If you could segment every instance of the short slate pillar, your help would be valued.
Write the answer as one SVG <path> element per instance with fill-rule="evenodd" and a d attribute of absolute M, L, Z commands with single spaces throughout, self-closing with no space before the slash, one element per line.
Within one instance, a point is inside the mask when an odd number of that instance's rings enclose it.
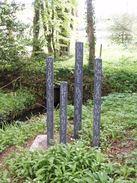
<path fill-rule="evenodd" d="M 48 57 L 46 61 L 46 98 L 47 114 L 47 145 L 52 145 L 54 138 L 54 126 L 53 122 L 54 114 L 54 90 L 53 81 L 54 77 L 53 68 L 53 59 L 52 57 Z"/>
<path fill-rule="evenodd" d="M 95 60 L 94 75 L 94 116 L 93 133 L 93 146 L 98 147 L 100 146 L 100 129 L 101 113 L 101 93 L 102 77 L 102 59 L 97 59 Z"/>
<path fill-rule="evenodd" d="M 67 103 L 68 89 L 67 82 L 62 82 L 60 88 L 60 143 L 62 143 L 66 144 L 67 142 Z"/>
<path fill-rule="evenodd" d="M 74 137 L 75 139 L 79 138 L 79 132 L 81 129 L 82 113 L 82 107 L 83 91 L 83 43 L 79 42 L 76 42 L 76 46 L 75 51 L 76 51 L 75 56 L 75 77 L 74 94 Z"/>

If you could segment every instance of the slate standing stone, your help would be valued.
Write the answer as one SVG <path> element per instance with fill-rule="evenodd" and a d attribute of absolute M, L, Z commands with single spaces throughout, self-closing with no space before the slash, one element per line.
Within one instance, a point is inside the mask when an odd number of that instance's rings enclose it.
<path fill-rule="evenodd" d="M 102 77 L 102 59 L 97 59 L 95 60 L 94 75 L 94 116 L 93 133 L 93 146 L 98 147 L 100 146 L 100 132 L 101 110 L 101 93 Z"/>
<path fill-rule="evenodd" d="M 99 57 L 101 58 L 102 54 L 102 43 L 100 46 L 100 53 Z"/>
<path fill-rule="evenodd" d="M 74 93 L 74 138 L 77 139 L 79 138 L 79 132 L 81 129 L 82 112 L 82 107 L 83 91 L 83 43 L 81 42 L 76 42 L 75 49 L 75 76 Z"/>
<path fill-rule="evenodd" d="M 54 90 L 53 81 L 54 77 L 53 68 L 53 59 L 52 57 L 48 57 L 46 61 L 46 94 L 47 98 L 46 102 L 47 108 L 47 146 L 52 145 L 54 138 L 54 134 L 53 130 L 54 126 L 53 122 L 54 114 Z"/>
<path fill-rule="evenodd" d="M 67 101 L 68 91 L 68 87 L 67 82 L 62 82 L 60 88 L 60 143 L 66 144 L 67 142 Z"/>

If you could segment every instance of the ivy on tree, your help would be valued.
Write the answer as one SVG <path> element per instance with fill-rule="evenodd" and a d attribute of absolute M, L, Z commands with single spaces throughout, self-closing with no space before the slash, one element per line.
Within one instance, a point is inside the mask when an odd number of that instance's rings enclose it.
<path fill-rule="evenodd" d="M 71 34 L 73 27 L 76 3 L 76 0 L 63 0 L 65 1 L 57 0 L 53 1 L 53 0 L 49 1 L 45 0 L 35 0 L 34 7 L 33 31 L 33 54 L 31 55 L 36 55 L 35 53 L 41 50 L 39 49 L 44 46 L 48 52 L 48 54 L 54 54 L 54 58 L 57 55 L 62 55 L 69 52 L 70 40 Z"/>

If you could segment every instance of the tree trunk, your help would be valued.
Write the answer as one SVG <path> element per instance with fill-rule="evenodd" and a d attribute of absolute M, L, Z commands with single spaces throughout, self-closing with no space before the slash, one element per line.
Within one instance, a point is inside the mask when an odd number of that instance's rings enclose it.
<path fill-rule="evenodd" d="M 93 4 L 93 0 L 87 0 L 87 33 L 89 48 L 89 56 L 88 60 L 89 59 L 88 63 L 90 70 L 93 70 L 94 66 L 95 52 L 95 37 L 94 32 L 95 34 L 94 21 L 94 13 Z"/>
<path fill-rule="evenodd" d="M 47 37 L 46 35 L 47 42 L 48 54 L 52 54 L 53 53 L 52 42 L 52 37 L 50 33 Z"/>
<path fill-rule="evenodd" d="M 54 27 L 52 24 L 51 32 L 52 46 L 53 47 L 54 59 L 56 59 L 56 47 L 55 42 L 54 31 Z M 53 22 L 55 17 L 54 16 L 54 1 L 52 1 L 52 18 Z"/>
<path fill-rule="evenodd" d="M 48 9 L 48 6 L 45 2 L 45 5 L 43 1 L 41 1 L 41 15 L 43 26 L 45 41 L 46 39 L 47 43 L 48 54 L 52 54 L 53 53 L 52 42 L 52 30 L 49 31 L 50 33 L 47 34 L 47 30 L 48 31 L 49 27 L 47 27 L 47 22 L 46 22 L 44 14 L 45 14 L 46 9 Z"/>
<path fill-rule="evenodd" d="M 38 55 L 40 53 L 37 53 L 41 50 L 39 42 L 39 38 L 40 26 L 40 15 L 39 4 L 39 0 L 35 0 L 34 7 L 34 11 L 33 26 L 33 50 L 32 54 L 34 57 Z"/>

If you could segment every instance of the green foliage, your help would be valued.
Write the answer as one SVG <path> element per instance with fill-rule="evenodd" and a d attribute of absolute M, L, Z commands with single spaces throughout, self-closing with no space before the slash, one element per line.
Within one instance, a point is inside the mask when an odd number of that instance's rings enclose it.
<path fill-rule="evenodd" d="M 81 134 L 81 140 L 78 141 L 72 144 L 67 144 L 67 146 L 61 145 L 57 145 L 49 149 L 45 152 L 29 152 L 15 153 L 7 159 L 6 167 L 8 167 L 9 172 L 4 171 L 1 179 L 2 181 L 11 177 L 14 182 L 19 182 L 21 179 L 24 182 L 43 182 L 47 183 L 52 182 L 79 182 L 83 183 L 88 182 L 97 182 L 102 183 L 107 182 L 122 183 L 120 182 L 135 183 L 137 163 L 136 160 L 136 150 L 130 154 L 124 153 L 121 164 L 110 163 L 107 159 L 105 159 L 101 153 L 91 148 L 89 142 L 91 142 L 93 118 L 92 120 L 93 110 L 93 101 L 88 101 L 88 103 L 83 106 L 82 129 Z M 102 107 L 101 130 L 101 147 L 104 152 L 106 148 L 110 147 L 113 142 L 118 141 L 123 141 L 127 142 L 129 138 L 136 140 L 137 134 L 137 115 L 136 111 L 137 107 L 137 94 L 123 93 L 119 94 L 112 94 L 102 98 Z M 26 123 L 22 123 L 12 126 L 5 126 L 0 133 L 0 147 L 2 151 L 11 145 L 18 145 L 24 143 L 26 139 L 34 136 L 44 131 L 44 116 L 38 118 L 34 118 Z M 73 132 L 72 130 L 73 123 L 72 123 L 74 115 L 73 110 L 73 105 L 68 105 L 68 132 L 70 136 Z M 55 127 L 58 132 L 59 129 L 59 111 L 55 111 Z"/>
<path fill-rule="evenodd" d="M 134 176 L 136 172 L 134 168 L 130 168 L 127 163 L 122 167 L 118 164 L 113 164 L 108 161 L 100 152 L 94 149 L 87 147 L 86 144 L 81 141 L 79 141 L 72 144 L 67 144 L 66 146 L 62 145 L 58 145 L 53 147 L 49 149 L 45 152 L 31 152 L 31 153 L 27 151 L 20 154 L 13 154 L 6 162 L 6 166 L 8 166 L 10 174 L 9 176 L 14 177 L 14 182 L 19 182 L 17 181 L 23 180 L 23 182 L 41 182 L 45 183 L 56 182 L 61 183 L 63 182 L 68 183 L 72 182 L 81 183 L 92 183 L 96 182 L 100 183 L 109 182 L 113 182 L 117 183 L 121 181 L 130 183 L 134 183 L 134 178 L 130 178 L 130 176 Z"/>
<path fill-rule="evenodd" d="M 110 93 L 118 92 L 122 93 L 129 92 L 137 92 L 137 76 L 136 78 L 137 63 L 136 59 L 131 57 L 126 57 L 122 56 L 117 62 L 114 59 L 112 63 L 104 61 L 103 64 L 103 78 L 102 95 L 106 95 Z M 20 78 L 19 82 L 16 82 L 16 87 L 23 86 L 21 87 L 26 87 L 30 90 L 33 90 L 34 93 L 37 97 L 39 101 L 44 101 L 45 97 L 45 87 L 43 83 L 45 83 L 45 61 L 42 60 L 38 62 L 34 62 L 34 60 L 26 60 L 25 62 L 21 62 L 20 68 L 18 65 L 15 69 L 14 65 L 10 64 L 8 65 L 10 66 L 0 66 L 1 74 L 0 73 L 0 78 L 2 78 L 0 81 L 0 85 L 3 86 L 5 85 L 5 81 L 7 77 L 7 72 L 8 74 L 8 79 L 9 77 L 8 83 L 12 82 L 14 74 L 15 72 L 17 76 L 15 79 L 19 77 L 21 77 Z M 59 85 L 61 81 L 65 81 L 64 80 L 68 82 L 69 92 L 69 98 L 72 102 L 73 98 L 74 84 L 74 67 L 75 63 L 74 61 L 74 57 L 66 57 L 61 60 L 55 62 L 54 65 L 54 82 L 55 86 Z M 84 65 L 84 76 L 83 80 L 84 102 L 88 99 L 91 99 L 93 95 L 93 73 L 89 71 L 88 66 Z M 14 81 L 13 83 L 13 89 L 15 88 Z M 6 76 L 5 80 L 2 79 Z"/>
<path fill-rule="evenodd" d="M 0 102 L 1 100 L 0 105 L 0 122 L 5 121 L 10 118 L 13 119 L 18 115 L 23 112 L 26 108 L 32 107 L 33 103 L 34 105 L 35 100 L 34 96 L 27 90 L 20 89 L 15 92 L 7 93 L 3 93 L 1 90 L 0 95 Z"/>
<path fill-rule="evenodd" d="M 74 22 L 73 20 L 75 15 L 74 11 L 75 13 L 76 0 L 69 0 L 60 1 L 62 0 L 50 1 L 46 1 L 36 0 L 35 3 L 35 12 L 33 24 L 34 38 L 34 44 L 36 43 L 37 45 L 33 45 L 33 48 L 39 47 L 41 42 L 41 48 L 45 46 L 47 49 L 49 54 L 54 54 L 55 58 L 57 53 L 59 54 L 57 55 L 62 55 L 66 52 L 68 53 L 70 43 L 70 39 L 73 26 Z M 43 34 L 41 36 L 40 34 L 40 30 L 42 30 Z M 37 42 L 35 42 L 36 40 L 37 38 Z M 38 51 L 40 50 L 36 50 L 34 51 Z"/>
<path fill-rule="evenodd" d="M 44 116 L 40 116 L 36 118 L 33 117 L 29 120 L 26 122 L 17 121 L 13 124 L 6 125 L 1 128 L 0 131 L 0 153 L 12 145 L 18 145 L 25 144 L 26 140 L 33 137 L 39 133 L 45 132 L 44 131 Z"/>
<path fill-rule="evenodd" d="M 30 181 L 35 182 L 43 182 L 47 183 L 54 182 L 63 182 L 67 183 L 72 182 L 84 183 L 93 182 L 104 182 L 111 181 L 111 176 L 113 171 L 109 170 L 105 161 L 104 158 L 100 152 L 90 148 L 86 147 L 84 143 L 80 142 L 76 142 L 75 144 L 71 145 L 68 144 L 67 146 L 59 145 L 56 146 L 51 148 L 45 152 L 39 152 L 29 153 L 27 152 L 20 155 L 14 155 L 6 162 L 9 166 L 11 174 L 13 173 L 14 176 L 16 181 L 20 179 L 24 179 L 24 182 Z M 106 171 L 106 167 L 108 171 L 107 173 Z"/>
<path fill-rule="evenodd" d="M 121 93 L 123 94 L 112 94 L 108 96 L 102 98 L 102 105 L 101 128 L 101 132 L 102 146 L 103 148 L 107 147 L 112 144 L 109 142 L 117 139 L 121 139 L 125 137 L 126 129 L 131 129 L 137 130 L 137 120 L 136 109 L 137 105 L 136 102 L 137 98 L 137 94 L 126 94 Z M 91 135 L 90 136 L 93 122 L 92 118 L 93 112 L 92 114 L 93 109 L 93 105 L 89 100 L 89 102 L 85 110 L 84 109 L 85 114 L 83 115 L 87 116 L 83 119 L 83 129 L 81 133 L 82 133 L 82 138 L 88 140 L 86 141 L 90 141 Z M 130 136 L 134 136 L 134 134 L 132 135 Z"/>
<path fill-rule="evenodd" d="M 30 90 L 33 90 L 34 93 L 39 100 L 44 102 L 45 98 L 45 84 L 44 86 L 45 80 L 45 72 L 46 74 L 45 67 L 45 61 L 42 60 L 38 62 L 34 62 L 33 60 L 25 60 L 27 61 L 23 62 L 22 66 L 18 68 L 21 70 L 18 74 L 18 70 L 13 70 L 15 69 L 11 64 L 11 67 L 1 68 L 2 72 L 0 76 L 1 77 L 6 74 L 7 71 L 11 77 L 9 77 L 9 82 L 13 82 L 12 81 L 13 72 L 17 73 L 17 78 L 18 76 L 22 79 L 19 80 L 19 84 L 17 81 L 16 85 L 18 88 L 21 84 L 22 87 L 26 87 Z M 54 65 L 54 85 L 57 86 L 59 85 L 61 81 L 68 81 L 69 87 L 69 99 L 72 100 L 73 94 L 74 82 L 73 84 L 74 76 L 74 62 L 73 58 L 71 58 L 65 57 L 65 59 L 64 61 L 60 60 L 59 62 L 55 62 Z M 91 97 L 92 96 L 91 93 L 92 89 L 90 92 L 89 88 L 93 87 L 91 86 L 92 80 L 93 78 L 89 76 L 90 72 L 87 66 L 84 66 L 84 90 L 85 88 L 87 92 L 84 93 L 84 101 L 89 95 L 88 96 L 89 92 Z M 0 81 L 0 85 L 3 86 L 4 86 L 3 81 Z M 14 85 L 13 88 L 14 90 Z"/>
<path fill-rule="evenodd" d="M 135 138 L 137 134 L 135 133 L 137 129 L 137 116 L 136 111 L 137 105 L 136 100 L 137 102 L 137 94 L 113 94 L 102 98 L 102 119 L 101 128 L 102 132 L 101 136 L 102 142 L 102 147 L 108 147 L 111 143 L 113 141 L 117 139 L 123 138 L 125 134 L 127 129 L 133 130 L 133 134 L 130 135 L 134 138 Z M 83 105 L 82 128 L 81 134 L 81 138 L 89 143 L 91 141 L 92 131 L 92 127 L 93 121 L 92 117 L 93 113 L 93 103 L 94 102 L 90 101 L 85 105 L 87 106 Z M 3 132 L 1 132 L 2 136 L 1 139 L 3 142 L 6 135 L 8 139 L 8 134 L 10 129 L 11 131 L 11 135 L 13 140 L 11 140 L 11 144 L 16 142 L 16 131 L 20 131 L 20 128 L 26 129 L 24 128 L 26 127 L 21 125 L 17 126 L 4 127 Z M 68 107 L 68 122 L 69 120 L 68 127 L 68 128 L 70 136 L 73 132 L 73 127 L 72 129 L 73 123 L 72 123 L 74 116 L 74 108 L 71 104 Z M 55 111 L 55 127 L 58 132 L 59 129 L 59 111 Z M 29 123 L 25 133 L 25 134 L 28 133 L 29 129 Z M 31 125 L 36 127 L 39 123 L 33 124 Z M 35 118 L 33 118 L 32 121 L 35 121 Z M 43 120 L 43 116 L 41 121 Z M 30 134 L 31 136 L 31 131 Z"/>
<path fill-rule="evenodd" d="M 10 3 L 6 2 L 0 4 L 0 46 L 0 63 L 4 65 L 7 64 L 11 63 L 15 65 L 18 63 L 20 56 L 24 53 L 24 49 L 22 43 L 22 41 L 24 30 L 27 27 L 17 19 L 17 12 L 22 10 L 22 6 L 16 5 L 14 2 Z"/>
<path fill-rule="evenodd" d="M 36 94 L 38 101 L 44 101 L 45 97 L 45 86 L 42 84 L 45 83 L 45 60 L 41 60 L 37 62 L 30 60 L 22 61 L 21 60 L 20 64 L 16 65 L 10 63 L 4 65 L 0 65 L 0 86 L 3 86 L 11 82 L 15 79 L 19 77 L 20 79 L 16 82 L 12 82 L 13 90 L 21 86 L 33 90 L 34 94 Z M 122 54 L 127 56 L 122 56 L 115 59 L 111 55 L 111 61 L 109 57 L 109 62 L 105 60 L 103 63 L 103 80 L 102 95 L 106 95 L 112 92 L 137 92 L 137 81 L 136 77 L 137 63 L 135 56 L 135 54 L 132 58 L 132 53 L 127 55 L 125 51 Z M 69 89 L 69 99 L 72 100 L 73 98 L 74 84 L 74 69 L 75 61 L 74 57 L 64 57 L 54 63 L 54 72 L 55 78 L 54 82 L 56 86 L 60 83 L 60 81 L 64 80 L 68 81 Z M 84 101 L 85 101 L 93 96 L 93 73 L 91 73 L 86 64 L 84 67 Z M 86 60 L 84 60 L 84 63 L 87 64 Z"/>
<path fill-rule="evenodd" d="M 104 83 L 106 86 L 107 84 L 110 91 L 111 92 L 137 92 L 137 71 L 136 73 L 137 67 L 137 62 L 135 58 L 130 58 L 132 57 L 127 58 L 123 57 L 117 62 L 114 62 L 106 64 L 103 70 L 104 70 Z"/>

